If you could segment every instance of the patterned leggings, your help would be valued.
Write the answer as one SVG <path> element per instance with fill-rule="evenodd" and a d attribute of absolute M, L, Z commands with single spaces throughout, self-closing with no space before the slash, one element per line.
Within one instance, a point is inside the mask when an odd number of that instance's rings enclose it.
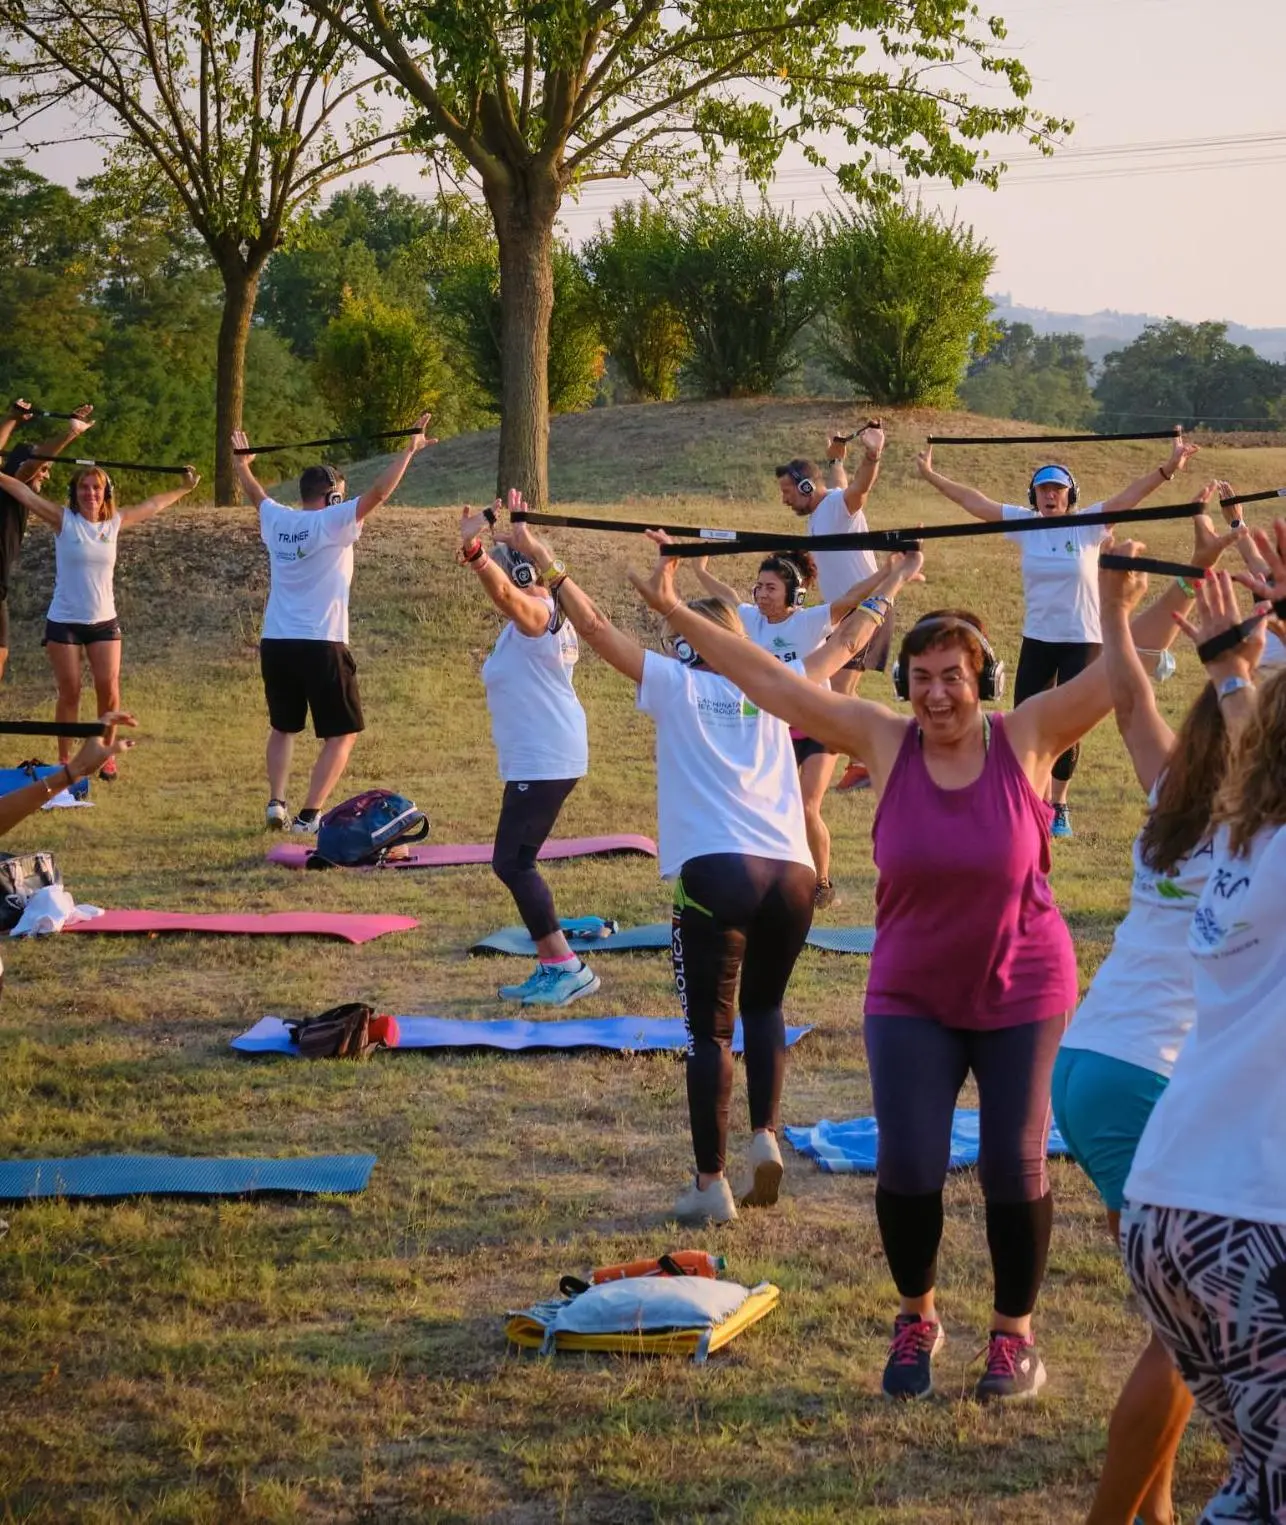
<path fill-rule="evenodd" d="M 1122 1221 L 1122 1246 L 1129 1276 L 1197 1402 L 1229 1447 L 1231 1463 L 1229 1477 L 1202 1515 L 1202 1525 L 1236 1521 L 1286 1525 L 1286 1227 L 1249 1222 L 1183 1209 L 1128 1205 Z"/>

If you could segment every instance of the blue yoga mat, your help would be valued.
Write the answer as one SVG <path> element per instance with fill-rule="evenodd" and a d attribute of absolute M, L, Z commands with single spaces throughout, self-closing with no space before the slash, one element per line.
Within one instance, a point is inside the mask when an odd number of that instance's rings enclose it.
<path fill-rule="evenodd" d="M 671 923 L 663 922 L 625 929 L 608 936 L 584 936 L 569 928 L 567 934 L 569 945 L 574 951 L 592 956 L 604 953 L 647 950 L 668 950 L 671 942 Z M 873 929 L 864 927 L 846 928 L 815 928 L 808 934 L 807 945 L 826 952 L 870 954 L 874 946 L 875 934 Z M 524 927 L 515 926 L 501 929 L 475 943 L 470 950 L 473 954 L 490 953 L 534 957 L 537 948 Z"/>
<path fill-rule="evenodd" d="M 681 1019 L 631 1016 L 535 1021 L 521 1018 L 471 1021 L 430 1017 L 397 1017 L 400 1034 L 399 1050 L 491 1048 L 508 1052 L 592 1048 L 629 1052 L 675 1052 L 687 1048 L 687 1036 Z M 282 1019 L 266 1016 L 247 1032 L 231 1040 L 231 1046 L 243 1054 L 299 1054 Z M 786 1045 L 791 1046 L 812 1029 L 807 1027 L 786 1027 Z M 734 1054 L 744 1051 L 740 1021 L 736 1024 L 732 1047 Z"/>
<path fill-rule="evenodd" d="M 377 1157 L 373 1155 L 341 1155 L 276 1159 L 173 1157 L 120 1155 L 57 1159 L 0 1161 L 0 1202 L 13 1203 L 45 1198 L 106 1199 L 139 1196 L 243 1197 L 267 1193 L 311 1194 L 322 1193 L 356 1193 L 364 1190 Z"/>
<path fill-rule="evenodd" d="M 786 1127 L 784 1131 L 787 1139 L 798 1152 L 815 1161 L 822 1170 L 831 1173 L 875 1173 L 878 1130 L 875 1118 L 867 1116 L 844 1121 L 824 1120 L 811 1127 Z M 979 1151 L 979 1115 L 976 1109 L 956 1109 L 951 1134 L 949 1169 L 962 1169 L 977 1162 Z M 1069 1151 L 1056 1126 L 1052 1124 L 1047 1152 L 1050 1156 L 1067 1155 Z"/>

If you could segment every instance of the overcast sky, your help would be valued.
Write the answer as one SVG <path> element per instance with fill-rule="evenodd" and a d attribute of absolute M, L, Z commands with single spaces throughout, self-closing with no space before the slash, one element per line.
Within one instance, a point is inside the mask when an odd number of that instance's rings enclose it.
<path fill-rule="evenodd" d="M 1017 303 L 1073 313 L 1110 308 L 1195 319 L 1226 318 L 1257 326 L 1286 326 L 1281 253 L 1286 224 L 1286 118 L 1281 75 L 1286 56 L 1286 0 L 1054 0 L 985 0 L 982 9 L 1004 15 L 1009 27 L 1008 46 L 1022 58 L 1035 80 L 1032 101 L 1039 109 L 1077 121 L 1064 153 L 1047 162 L 1012 144 L 1004 150 L 1012 171 L 1000 191 L 927 189 L 923 197 L 969 221 L 998 254 L 992 290 L 1009 292 Z M 804 213 L 826 206 L 824 179 L 798 163 L 782 172 L 770 199 Z M 564 213 L 565 228 L 579 242 L 622 194 L 598 185 Z M 49 150 L 26 161 L 45 175 L 71 183 L 88 168 L 85 148 Z M 372 176 L 414 190 L 424 186 L 411 159 L 378 167 Z"/>

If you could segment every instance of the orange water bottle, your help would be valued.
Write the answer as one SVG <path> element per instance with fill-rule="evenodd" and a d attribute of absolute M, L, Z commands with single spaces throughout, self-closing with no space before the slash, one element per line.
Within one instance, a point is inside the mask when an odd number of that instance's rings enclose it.
<path fill-rule="evenodd" d="M 726 1257 L 699 1250 L 679 1250 L 655 1259 L 643 1259 L 597 1269 L 592 1272 L 591 1280 L 595 1284 L 630 1278 L 683 1275 L 716 1278 L 726 1269 Z"/>

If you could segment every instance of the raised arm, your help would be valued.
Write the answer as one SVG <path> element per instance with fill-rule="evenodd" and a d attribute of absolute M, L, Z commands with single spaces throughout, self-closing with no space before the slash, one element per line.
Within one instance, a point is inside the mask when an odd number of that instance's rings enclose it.
<path fill-rule="evenodd" d="M 990 523 L 1003 519 L 1003 505 L 977 490 L 946 477 L 933 468 L 932 455 L 932 445 L 917 454 L 917 470 L 922 478 L 951 501 L 976 518 Z"/>
<path fill-rule="evenodd" d="M 515 624 L 523 635 L 534 638 L 543 634 L 550 628 L 550 609 L 544 600 L 524 595 L 517 589 L 501 567 L 488 555 L 480 536 L 488 521 L 486 511 L 475 511 L 467 505 L 461 511 L 460 530 L 461 546 L 457 558 L 460 563 L 473 571 L 484 591 L 499 612 Z M 502 507 L 498 498 L 491 511 L 493 515 Z M 502 537 L 503 542 L 512 544 L 512 536 Z"/>
<path fill-rule="evenodd" d="M 357 520 L 361 523 L 367 515 L 386 501 L 398 487 L 411 461 L 420 450 L 437 443 L 436 438 L 427 438 L 425 432 L 432 415 L 426 411 L 415 422 L 415 433 L 404 450 L 392 461 L 359 498 L 356 511 Z"/>
<path fill-rule="evenodd" d="M 551 582 L 551 591 L 578 634 L 602 658 L 637 685 L 643 680 L 644 647 L 613 626 L 566 570 Z M 555 559 L 549 547 L 535 537 L 526 522 L 513 524 L 505 539 L 508 544 L 532 561 L 542 576 L 553 567 Z"/>
<path fill-rule="evenodd" d="M 687 608 L 674 589 L 675 558 L 664 555 L 666 537 L 660 531 L 649 531 L 649 536 L 662 549 L 656 568 L 648 580 L 631 573 L 631 579 L 649 606 L 662 615 L 715 670 L 732 681 L 758 706 L 839 751 L 854 751 L 866 761 L 878 786 L 887 775 L 907 724 L 881 705 L 836 694 L 794 671 L 743 636 L 739 636 Z"/>
<path fill-rule="evenodd" d="M 854 515 L 863 509 L 879 475 L 881 459 L 885 443 L 885 436 L 879 420 L 871 420 L 857 434 L 856 443 L 863 449 L 854 478 L 844 489 L 845 506 L 848 513 Z"/>
<path fill-rule="evenodd" d="M 803 664 L 808 677 L 816 683 L 828 679 L 868 645 L 875 633 L 891 615 L 894 602 L 905 583 L 917 577 L 923 564 L 923 554 L 916 552 L 892 555 L 871 589 L 870 595 L 860 602 L 843 618 L 824 643 L 805 658 Z"/>
<path fill-rule="evenodd" d="M 708 571 L 708 557 L 695 558 L 692 564 L 697 579 L 706 595 L 721 599 L 735 606 L 745 601 L 737 591 L 728 584 L 723 582 Z"/>
<path fill-rule="evenodd" d="M 3 418 L 0 418 L 0 452 L 5 451 L 15 428 L 30 421 L 34 416 L 32 405 L 23 398 L 16 398 L 11 403 Z"/>
<path fill-rule="evenodd" d="M 827 465 L 827 489 L 847 489 L 849 483 L 845 460 L 847 449 L 847 441 L 837 436 L 831 436 L 828 442 L 826 455 Z"/>
<path fill-rule="evenodd" d="M 121 528 L 125 529 L 145 522 L 178 501 L 193 489 L 200 481 L 199 475 L 191 465 L 185 467 L 184 483 L 181 487 L 153 495 L 134 506 L 125 508 L 120 511 Z"/>
<path fill-rule="evenodd" d="M 233 467 L 241 490 L 251 504 L 257 509 L 268 494 L 256 478 L 251 468 L 255 458 L 253 454 L 238 454 L 239 451 L 247 451 L 249 446 L 248 436 L 244 430 L 236 430 L 231 433 L 231 442 L 233 450 Z"/>
<path fill-rule="evenodd" d="M 1104 511 L 1124 510 L 1138 506 L 1143 500 L 1165 483 L 1173 480 L 1175 474 L 1184 470 L 1189 460 L 1199 451 L 1199 447 L 1184 441 L 1180 429 L 1177 425 L 1171 454 L 1165 462 L 1149 471 L 1103 503 Z"/>
<path fill-rule="evenodd" d="M 0 472 L 0 488 L 28 509 L 30 513 L 51 527 L 57 532 L 61 530 L 64 510 L 62 505 L 48 501 L 16 477 Z"/>
<path fill-rule="evenodd" d="M 1272 607 L 1266 602 L 1259 602 L 1252 611 L 1252 619 L 1243 627 L 1233 580 L 1226 572 L 1215 572 L 1198 586 L 1194 624 L 1185 618 L 1178 621 L 1200 652 L 1202 645 L 1238 626 L 1243 637 L 1233 646 L 1210 657 L 1203 665 L 1219 696 L 1219 706 L 1230 745 L 1235 746 L 1243 729 L 1255 711 L 1256 693 L 1253 679 L 1265 647 L 1265 624 L 1262 618 Z"/>
<path fill-rule="evenodd" d="M 61 790 L 97 772 L 109 760 L 136 744 L 133 738 L 117 736 L 117 726 L 135 727 L 137 721 L 127 712 L 111 711 L 100 717 L 108 729 L 102 738 L 88 738 L 69 762 L 63 765 L 64 773 L 55 773 L 0 796 L 0 836 L 5 835 L 23 819 L 32 814 Z"/>
<path fill-rule="evenodd" d="M 1149 794 L 1165 767 L 1174 746 L 1174 734 L 1161 715 L 1150 682 L 1130 632 L 1130 616 L 1146 589 L 1146 577 L 1137 573 L 1099 569 L 1099 581 L 1104 667 L 1118 729 L 1129 753 L 1140 785 Z"/>

